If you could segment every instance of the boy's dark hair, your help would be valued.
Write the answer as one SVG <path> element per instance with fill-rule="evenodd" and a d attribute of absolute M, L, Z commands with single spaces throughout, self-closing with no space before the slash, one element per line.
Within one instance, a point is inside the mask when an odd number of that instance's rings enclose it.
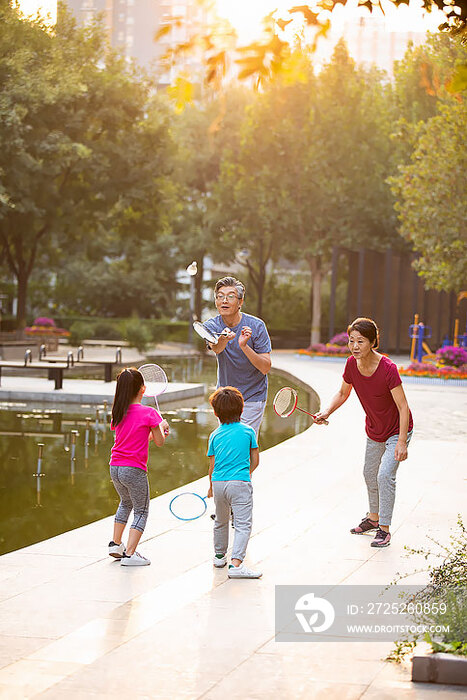
<path fill-rule="evenodd" d="M 376 324 L 371 318 L 361 317 L 356 319 L 348 326 L 347 331 L 349 336 L 352 331 L 356 331 L 369 340 L 372 345 L 373 349 L 378 348 L 379 342 L 379 330 Z"/>
<path fill-rule="evenodd" d="M 214 291 L 215 296 L 219 290 L 223 287 L 235 287 L 237 292 L 238 299 L 244 299 L 245 295 L 245 288 L 243 284 L 239 280 L 232 276 L 227 276 L 218 280 L 215 286 Z"/>
<path fill-rule="evenodd" d="M 244 400 L 241 392 L 237 388 L 230 386 L 218 388 L 208 399 L 213 409 L 215 414 L 219 419 L 221 423 L 230 423 L 239 422 L 244 406 Z"/>
<path fill-rule="evenodd" d="M 143 375 L 135 368 L 124 368 L 117 376 L 117 383 L 115 395 L 112 407 L 112 426 L 115 428 L 123 419 L 131 402 L 134 400 L 144 383 Z"/>

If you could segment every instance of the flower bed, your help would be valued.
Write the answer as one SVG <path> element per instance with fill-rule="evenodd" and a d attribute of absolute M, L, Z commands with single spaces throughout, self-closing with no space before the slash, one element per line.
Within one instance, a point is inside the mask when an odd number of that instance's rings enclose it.
<path fill-rule="evenodd" d="M 413 377 L 417 377 L 434 378 L 447 380 L 456 379 L 467 379 L 467 364 L 460 367 L 453 367 L 439 366 L 429 363 L 420 363 L 414 362 L 406 368 L 400 366 L 399 371 L 402 376 Z"/>
<path fill-rule="evenodd" d="M 320 343 L 318 344 L 314 344 L 305 349 L 301 349 L 297 352 L 304 355 L 322 357 L 340 357 L 344 358 L 348 357 L 349 353 L 347 346 L 336 345 L 328 343 L 326 344 Z"/>
<path fill-rule="evenodd" d="M 39 317 L 34 320 L 32 327 L 26 327 L 24 332 L 26 336 L 37 337 L 39 342 L 45 344 L 48 350 L 55 351 L 58 345 L 58 339 L 61 337 L 69 337 L 71 333 L 67 330 L 62 328 L 58 328 L 52 319 L 45 317 Z"/>

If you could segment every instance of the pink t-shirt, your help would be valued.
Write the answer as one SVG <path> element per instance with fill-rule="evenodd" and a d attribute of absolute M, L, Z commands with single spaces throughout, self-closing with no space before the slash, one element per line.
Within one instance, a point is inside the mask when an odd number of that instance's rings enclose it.
<path fill-rule="evenodd" d="M 123 419 L 115 428 L 111 425 L 111 429 L 115 431 L 115 440 L 111 452 L 110 466 L 131 466 L 147 471 L 149 433 L 152 427 L 155 427 L 161 423 L 163 417 L 152 407 L 140 404 L 130 404 L 128 410 Z"/>
<path fill-rule="evenodd" d="M 351 356 L 347 360 L 343 376 L 345 382 L 352 385 L 358 396 L 366 415 L 365 426 L 368 437 L 377 442 L 384 442 L 390 437 L 399 433 L 399 411 L 390 391 L 403 383 L 402 382 L 397 367 L 389 358 L 382 356 L 378 366 L 372 376 L 368 377 L 362 375 L 358 369 L 355 357 Z M 413 427 L 413 419 L 409 410 L 409 432 Z"/>

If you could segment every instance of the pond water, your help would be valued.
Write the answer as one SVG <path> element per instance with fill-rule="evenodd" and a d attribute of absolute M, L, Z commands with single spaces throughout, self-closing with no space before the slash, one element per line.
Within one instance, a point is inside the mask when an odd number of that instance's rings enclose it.
<path fill-rule="evenodd" d="M 63 410 L 36 407 L 32 404 L 0 404 L 0 554 L 15 550 L 89 523 L 114 513 L 118 504 L 118 499 L 109 476 L 108 462 L 113 439 L 103 407 L 70 405 Z M 205 398 L 189 400 L 191 405 L 162 405 L 160 409 L 171 425 L 171 433 L 163 448 L 150 447 L 148 468 L 151 498 L 207 475 L 208 461 L 206 457 L 207 437 L 218 425 L 207 400 L 208 394 L 215 389 L 216 373 L 215 361 L 211 358 L 160 362 L 171 381 L 204 382 L 207 389 Z M 318 409 L 315 396 L 273 372 L 269 376 L 269 399 L 260 434 L 260 449 L 264 450 L 309 427 L 309 416 L 296 410 L 288 419 L 280 419 L 272 409 L 272 398 L 281 386 L 288 385 L 300 389 L 300 407 L 312 412 Z M 43 443 L 41 464 L 38 470 L 39 443 Z"/>

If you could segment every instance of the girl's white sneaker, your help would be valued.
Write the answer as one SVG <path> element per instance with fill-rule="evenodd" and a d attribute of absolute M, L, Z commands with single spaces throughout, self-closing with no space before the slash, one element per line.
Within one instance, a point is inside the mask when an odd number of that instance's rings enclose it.
<path fill-rule="evenodd" d="M 142 555 L 138 552 L 134 552 L 131 556 L 123 555 L 121 562 L 121 566 L 146 566 L 151 564 L 150 560 Z"/>
<path fill-rule="evenodd" d="M 111 541 L 110 543 L 109 541 L 108 549 L 109 555 L 115 558 L 119 559 L 123 557 L 125 553 L 125 547 L 123 543 L 117 544 L 113 541 Z"/>
<path fill-rule="evenodd" d="M 262 577 L 262 573 L 251 570 L 242 563 L 236 568 L 233 564 L 229 565 L 228 574 L 228 578 L 249 578 L 254 579 Z"/>

